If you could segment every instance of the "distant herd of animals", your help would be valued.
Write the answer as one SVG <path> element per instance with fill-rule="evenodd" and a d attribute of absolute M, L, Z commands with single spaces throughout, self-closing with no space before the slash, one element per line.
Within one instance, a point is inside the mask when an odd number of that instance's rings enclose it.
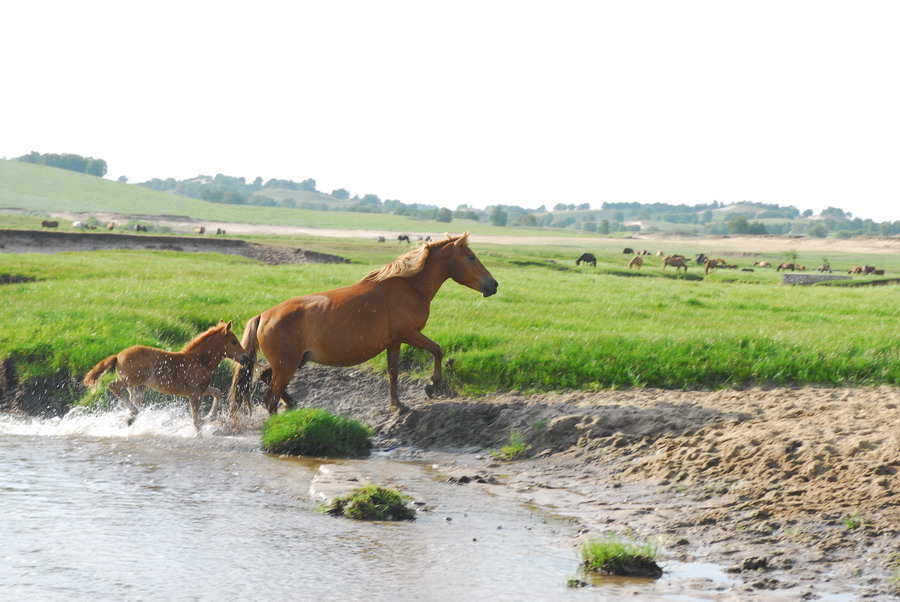
<path fill-rule="evenodd" d="M 96 230 L 98 226 L 82 221 L 73 221 L 71 227 L 77 230 Z M 59 228 L 59 221 L 44 220 L 40 223 L 43 228 Z M 148 232 L 147 226 L 140 224 L 136 224 L 129 228 L 135 232 Z M 198 226 L 193 229 L 194 233 L 202 235 L 206 232 L 205 226 Z M 110 231 L 116 229 L 117 225 L 114 220 L 106 224 L 106 229 Z M 226 235 L 225 229 L 217 228 L 216 235 Z"/>
<path fill-rule="evenodd" d="M 746 272 L 753 272 L 755 268 L 770 268 L 773 264 L 768 261 L 755 261 L 752 267 L 739 268 L 736 264 L 728 264 L 723 258 L 709 258 L 705 253 L 699 253 L 694 260 L 695 264 L 704 268 L 704 274 L 708 274 L 710 270 L 727 269 L 739 269 Z M 655 255 L 661 258 L 663 271 L 668 267 L 674 267 L 676 272 L 682 268 L 686 274 L 690 261 L 685 255 L 676 254 L 668 255 L 660 249 Z M 640 269 L 644 264 L 644 257 L 653 255 L 649 250 L 636 250 L 625 247 L 622 253 L 632 256 L 628 264 L 629 268 Z M 864 265 L 851 268 L 847 271 L 848 274 L 871 275 L 881 276 L 886 272 L 882 269 L 876 269 L 875 266 Z M 804 265 L 788 262 L 777 264 L 776 271 L 804 271 L 808 268 Z M 580 255 L 576 260 L 576 266 L 583 264 L 596 267 L 597 259 L 592 253 L 587 252 Z M 825 263 L 815 269 L 822 273 L 832 273 L 831 264 Z"/>

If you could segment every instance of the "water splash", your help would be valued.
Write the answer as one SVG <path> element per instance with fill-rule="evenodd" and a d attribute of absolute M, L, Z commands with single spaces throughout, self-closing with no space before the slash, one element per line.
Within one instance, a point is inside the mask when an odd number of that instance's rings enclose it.
<path fill-rule="evenodd" d="M 192 424 L 189 411 L 178 404 L 149 406 L 143 408 L 132 424 L 128 426 L 129 411 L 124 409 L 94 409 L 82 406 L 72 408 L 64 417 L 42 418 L 0 414 L 0 434 L 28 436 L 70 436 L 74 435 L 100 437 L 159 436 L 181 438 L 196 438 L 197 434 Z M 201 428 L 201 435 L 209 435 L 215 433 L 218 427 L 214 424 L 204 424 Z"/>

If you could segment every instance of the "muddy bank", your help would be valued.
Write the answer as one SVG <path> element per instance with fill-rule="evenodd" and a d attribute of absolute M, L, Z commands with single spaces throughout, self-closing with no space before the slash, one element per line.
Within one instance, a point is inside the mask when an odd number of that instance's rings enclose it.
<path fill-rule="evenodd" d="M 416 457 L 441 463 L 450 477 L 548 507 L 582 521 L 585 538 L 611 532 L 659 538 L 671 559 L 686 562 L 707 562 L 729 567 L 742 584 L 728 595 L 743 599 L 813 599 L 826 594 L 891 597 L 900 591 L 900 430 L 900 389 L 886 386 L 864 389 L 777 388 L 707 392 L 640 389 L 635 390 L 528 395 L 502 394 L 480 399 L 449 397 L 428 400 L 422 390 L 424 382 L 401 378 L 401 396 L 411 410 L 399 419 L 388 412 L 385 376 L 369 371 L 306 366 L 289 389 L 300 405 L 323 407 L 376 425 L 381 447 L 408 446 Z M 491 452 L 510 442 L 510 432 L 517 431 L 528 446 L 527 459 L 512 462 L 496 461 Z"/>
<path fill-rule="evenodd" d="M 611 533 L 658 539 L 664 549 L 663 560 L 711 563 L 733 570 L 734 585 L 703 581 L 693 584 L 693 599 L 785 600 L 816 599 L 839 594 L 886 599 L 896 594 L 900 585 L 900 430 L 900 388 L 884 386 L 864 389 L 776 388 L 706 392 L 645 389 L 524 395 L 508 393 L 473 399 L 447 394 L 430 400 L 424 394 L 424 382 L 400 374 L 400 396 L 410 410 L 400 418 L 388 412 L 386 375 L 368 368 L 342 369 L 311 364 L 301 369 L 288 391 L 301 407 L 321 407 L 365 421 L 376 429 L 379 449 L 435 464 L 460 486 L 485 487 L 493 493 L 536 504 L 579 521 L 583 539 Z M 62 377 L 56 381 L 15 388 L 12 399 L 40 399 L 42 388 L 57 387 L 57 399 L 75 391 L 77 379 Z M 507 444 L 515 430 L 527 446 L 524 459 L 509 462 L 496 459 L 492 452 Z M 30 411 L 53 412 L 53 408 L 32 407 Z"/>
<path fill-rule="evenodd" d="M 130 234 L 92 231 L 86 232 L 69 232 L 34 230 L 7 230 L 0 230 L 0 252 L 13 253 L 55 253 L 67 251 L 89 251 L 114 249 L 129 250 L 165 250 L 183 252 L 196 252 L 219 253 L 239 255 L 271 265 L 303 263 L 347 263 L 346 259 L 340 257 L 299 248 L 270 246 L 240 240 L 217 237 L 185 236 L 170 236 L 146 234 Z"/>

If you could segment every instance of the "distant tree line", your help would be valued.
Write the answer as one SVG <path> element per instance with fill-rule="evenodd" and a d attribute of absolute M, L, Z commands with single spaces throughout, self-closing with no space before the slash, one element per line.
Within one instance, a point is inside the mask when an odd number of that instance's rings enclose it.
<path fill-rule="evenodd" d="M 28 154 L 14 159 L 19 161 L 64 169 L 96 176 L 103 177 L 107 172 L 107 162 L 102 159 L 97 159 L 90 157 L 85 157 L 75 154 L 52 154 L 54 153 L 41 154 L 35 151 L 33 151 Z"/>

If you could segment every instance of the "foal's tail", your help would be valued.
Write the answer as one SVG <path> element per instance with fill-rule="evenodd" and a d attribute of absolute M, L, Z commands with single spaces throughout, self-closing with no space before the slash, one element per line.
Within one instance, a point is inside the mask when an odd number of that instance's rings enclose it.
<path fill-rule="evenodd" d="M 243 404 L 250 408 L 250 395 L 255 364 L 258 353 L 258 345 L 257 332 L 261 316 L 257 315 L 246 324 L 243 335 L 242 345 L 247 355 L 247 359 L 241 362 L 235 367 L 228 399 L 229 407 L 229 413 L 233 415 L 239 406 Z"/>
<path fill-rule="evenodd" d="M 102 376 L 104 374 L 115 367 L 117 363 L 117 354 L 107 357 L 96 365 L 88 372 L 83 381 L 84 385 L 91 390 L 96 390 L 99 380 Z"/>

